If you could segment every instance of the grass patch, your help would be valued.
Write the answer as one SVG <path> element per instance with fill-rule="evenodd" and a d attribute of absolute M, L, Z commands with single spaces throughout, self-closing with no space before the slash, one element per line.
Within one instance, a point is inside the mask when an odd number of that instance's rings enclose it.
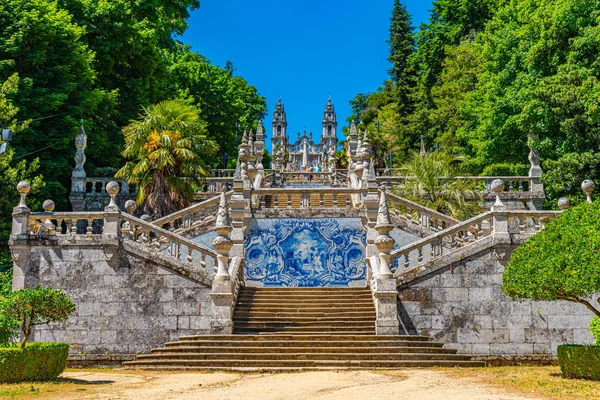
<path fill-rule="evenodd" d="M 559 366 L 553 366 L 533 367 L 522 366 L 518 367 L 467 368 L 463 369 L 442 369 L 438 370 L 449 376 L 459 378 L 465 378 L 478 383 L 497 387 L 509 392 L 532 395 L 554 400 L 587 400 L 600 398 L 600 382 L 578 379 L 569 379 L 563 378 Z"/>

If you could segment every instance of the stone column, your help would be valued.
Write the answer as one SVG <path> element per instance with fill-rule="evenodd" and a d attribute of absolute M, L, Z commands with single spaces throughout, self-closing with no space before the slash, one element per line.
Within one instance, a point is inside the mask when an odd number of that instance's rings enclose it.
<path fill-rule="evenodd" d="M 529 177 L 531 178 L 530 183 L 530 192 L 538 194 L 531 201 L 528 205 L 530 209 L 541 209 L 545 200 L 544 186 L 542 182 L 542 176 L 543 172 L 541 166 L 539 165 L 540 161 L 539 151 L 536 146 L 539 140 L 538 136 L 532 133 L 528 134 L 528 143 L 530 148 L 530 152 L 528 157 L 530 164 Z"/>
<path fill-rule="evenodd" d="M 385 186 L 383 186 L 381 191 L 377 221 L 375 228 L 378 234 L 375 242 L 378 252 L 379 265 L 377 273 L 373 272 L 376 278 L 373 284 L 372 292 L 375 300 L 376 316 L 376 335 L 398 335 L 400 326 L 398 318 L 397 303 L 396 305 L 398 294 L 396 281 L 390 268 L 390 254 L 395 242 L 390 233 L 394 228 L 390 219 Z"/>
<path fill-rule="evenodd" d="M 17 184 L 17 190 L 20 196 L 20 201 L 17 207 L 13 208 L 11 237 L 9 243 L 13 265 L 13 276 L 12 287 L 13 291 L 19 290 L 28 287 L 33 287 L 37 286 L 37 282 L 26 282 L 26 279 L 30 264 L 30 252 L 27 244 L 28 234 L 28 221 L 30 210 L 27 205 L 26 198 L 31 189 L 30 183 L 22 181 Z"/>
<path fill-rule="evenodd" d="M 231 334 L 233 331 L 233 323 L 232 316 L 234 298 L 231 278 L 229 274 L 229 253 L 234 243 L 228 238 L 233 229 L 230 218 L 226 193 L 224 189 L 221 194 L 221 198 L 215 226 L 215 230 L 218 235 L 213 242 L 213 246 L 217 254 L 218 270 L 213 282 L 210 297 L 211 295 L 213 315 L 211 322 L 211 334 Z"/>
<path fill-rule="evenodd" d="M 493 213 L 493 221 L 494 243 L 510 243 L 510 237 L 508 215 L 508 208 L 502 201 L 499 194 L 504 191 L 505 185 L 504 181 L 500 179 L 496 179 L 491 184 L 491 190 L 496 196 L 496 201 L 491 210 Z"/>
<path fill-rule="evenodd" d="M 69 197 L 73 211 L 84 211 L 85 206 L 86 178 L 87 176 L 84 167 L 86 160 L 85 149 L 87 145 L 87 136 L 83 126 L 81 126 L 80 130 L 75 139 L 76 153 L 74 160 L 75 160 L 75 167 L 72 173 L 72 181 L 71 192 Z"/>

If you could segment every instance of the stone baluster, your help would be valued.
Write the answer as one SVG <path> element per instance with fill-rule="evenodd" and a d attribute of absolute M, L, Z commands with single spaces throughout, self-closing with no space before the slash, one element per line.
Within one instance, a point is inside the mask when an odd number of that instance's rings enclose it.
<path fill-rule="evenodd" d="M 588 203 L 592 203 L 592 194 L 595 188 L 595 184 L 594 181 L 590 180 L 585 180 L 582 184 L 581 186 L 582 190 L 585 194 L 587 197 L 587 201 Z"/>
<path fill-rule="evenodd" d="M 531 209 L 541 209 L 545 200 L 544 187 L 542 180 L 543 171 L 540 165 L 540 160 L 539 151 L 537 148 L 537 144 L 540 138 L 535 134 L 531 132 L 528 136 L 528 142 L 530 149 L 529 157 L 530 165 L 531 166 L 529 171 L 530 183 L 529 191 L 533 193 L 539 194 L 536 198 L 532 198 L 529 205 Z"/>
<path fill-rule="evenodd" d="M 395 242 L 390 233 L 394 228 L 390 218 L 385 186 L 383 186 L 380 193 L 380 200 L 377 218 L 377 222 L 374 228 L 378 234 L 375 240 L 375 245 L 378 251 L 379 267 L 377 278 L 373 283 L 371 289 L 375 300 L 376 316 L 376 335 L 397 335 L 399 331 L 399 325 L 396 302 L 398 294 L 396 286 L 396 281 L 390 268 L 390 254 Z"/>
<path fill-rule="evenodd" d="M 232 315 L 234 294 L 230 275 L 228 269 L 229 253 L 234 243 L 229 239 L 229 235 L 233 230 L 230 217 L 226 193 L 223 190 L 221 197 L 215 228 L 218 235 L 213 242 L 213 246 L 218 255 L 217 258 L 217 272 L 211 290 L 211 296 L 213 307 L 213 317 L 211 321 L 211 334 L 231 334 L 233 329 Z"/>
<path fill-rule="evenodd" d="M 110 197 L 110 202 L 108 206 L 104 208 L 105 213 L 104 220 L 103 233 L 106 237 L 110 237 L 115 238 L 119 235 L 119 230 L 120 210 L 116 203 L 115 198 L 118 194 L 120 190 L 119 184 L 115 181 L 111 181 L 106 184 L 105 189 Z"/>
<path fill-rule="evenodd" d="M 55 208 L 55 203 L 49 199 L 44 201 L 42 206 L 44 210 L 44 212 L 48 214 L 46 218 L 41 227 L 41 234 L 52 235 L 56 234 L 56 230 L 50 214 L 52 214 Z"/>

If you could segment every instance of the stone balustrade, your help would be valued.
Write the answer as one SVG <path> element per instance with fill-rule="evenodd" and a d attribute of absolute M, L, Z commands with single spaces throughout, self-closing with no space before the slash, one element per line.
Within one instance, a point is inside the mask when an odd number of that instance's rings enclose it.
<path fill-rule="evenodd" d="M 190 266 L 199 266 L 209 274 L 217 272 L 213 270 L 216 265 L 217 253 L 210 249 L 190 240 L 160 227 L 127 214 L 121 214 L 122 227 L 122 233 L 125 238 L 149 248 L 155 251 L 165 254 L 178 261 L 186 263 Z"/>
<path fill-rule="evenodd" d="M 331 183 L 331 173 L 327 172 L 284 172 L 280 175 L 282 176 L 282 181 L 284 185 L 325 185 Z"/>
<path fill-rule="evenodd" d="M 40 213 L 31 213 L 27 215 L 27 235 L 45 235 L 68 236 L 84 235 L 88 236 L 97 235 L 102 235 L 103 231 L 103 223 L 106 212 L 42 212 Z"/>
<path fill-rule="evenodd" d="M 410 231 L 414 231 L 415 226 L 418 230 L 422 229 L 426 231 L 417 233 L 426 234 L 438 232 L 460 223 L 460 221 L 441 213 L 435 211 L 416 203 L 403 198 L 388 192 L 387 197 L 390 208 L 389 212 L 392 218 L 396 217 L 402 220 L 405 224 L 405 228 Z"/>
<path fill-rule="evenodd" d="M 560 214 L 560 211 L 539 211 L 504 210 L 487 212 L 468 220 L 452 226 L 435 234 L 391 252 L 392 270 L 396 276 L 432 263 L 438 258 L 471 244 L 491 237 L 495 234 L 501 235 L 506 234 L 520 235 L 524 238 L 531 236 L 543 229 L 548 222 Z M 508 222 L 503 225 L 500 221 Z"/>
<path fill-rule="evenodd" d="M 361 207 L 363 204 L 353 204 L 352 195 L 362 195 L 363 191 L 358 189 L 338 188 L 263 188 L 252 190 L 252 197 L 256 196 L 258 208 L 264 209 L 268 208 L 279 209 L 306 209 L 310 208 L 315 209 L 323 208 L 338 209 Z"/>
<path fill-rule="evenodd" d="M 219 197 L 216 196 L 210 199 L 193 205 L 182 210 L 151 222 L 155 225 L 168 230 L 174 233 L 182 235 L 187 235 L 190 231 L 194 234 L 198 234 L 208 231 L 207 227 L 213 226 L 216 216 L 219 204 Z M 230 198 L 234 191 L 227 192 L 227 197 Z"/>
<path fill-rule="evenodd" d="M 114 181 L 118 183 L 120 188 L 120 194 L 123 195 L 134 194 L 138 191 L 135 185 L 131 185 L 125 180 L 115 180 L 115 178 L 109 177 L 100 177 L 96 178 L 85 178 L 85 193 L 90 194 L 99 194 L 109 196 L 106 190 L 106 186 L 109 182 Z"/>

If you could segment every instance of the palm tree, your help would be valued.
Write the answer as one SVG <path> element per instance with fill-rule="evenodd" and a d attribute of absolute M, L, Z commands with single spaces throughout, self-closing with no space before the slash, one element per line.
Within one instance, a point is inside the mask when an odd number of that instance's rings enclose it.
<path fill-rule="evenodd" d="M 409 160 L 403 167 L 407 176 L 403 190 L 404 196 L 427 207 L 458 219 L 465 220 L 481 213 L 482 209 L 482 195 L 476 188 L 475 184 L 459 179 L 455 179 L 460 173 L 458 166 L 463 159 L 462 157 L 440 151 L 436 151 L 423 154 L 413 151 L 410 156 Z"/>
<path fill-rule="evenodd" d="M 137 201 L 142 211 L 154 218 L 159 218 L 179 210 L 189 205 L 195 191 L 199 185 L 202 177 L 207 175 L 206 167 L 202 161 L 204 157 L 216 153 L 217 144 L 206 138 L 206 125 L 200 118 L 196 108 L 182 100 L 168 100 L 145 108 L 138 120 L 133 121 L 123 129 L 125 148 L 121 155 L 130 160 L 117 172 L 116 177 L 123 178 L 139 187 Z"/>

